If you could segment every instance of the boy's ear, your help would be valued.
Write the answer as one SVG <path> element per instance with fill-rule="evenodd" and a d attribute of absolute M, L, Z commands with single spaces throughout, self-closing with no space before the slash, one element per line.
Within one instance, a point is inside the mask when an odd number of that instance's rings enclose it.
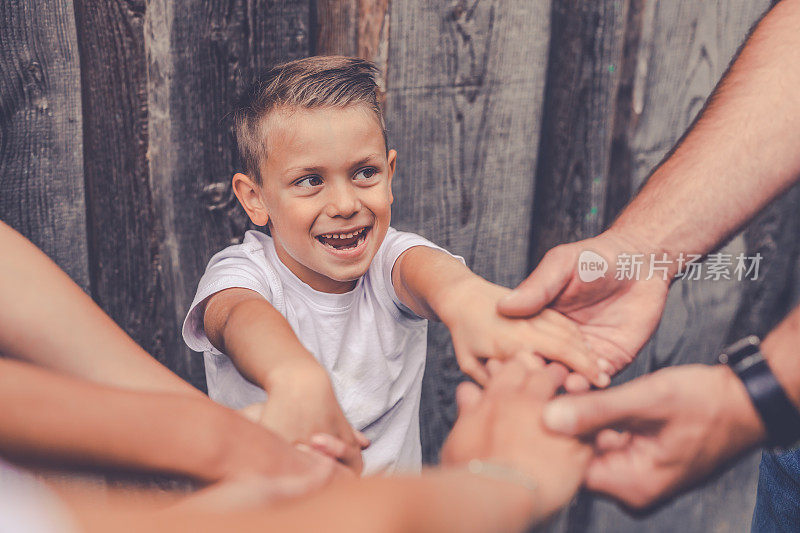
<path fill-rule="evenodd" d="M 396 150 L 393 149 L 388 152 L 387 156 L 388 168 L 388 175 L 389 195 L 390 203 L 393 202 L 393 198 L 391 186 L 394 173 L 396 168 L 396 164 L 397 154 Z"/>
<path fill-rule="evenodd" d="M 260 187 L 248 176 L 242 173 L 235 173 L 232 179 L 232 185 L 234 193 L 250 219 L 255 225 L 260 226 L 266 225 L 269 219 L 269 215 L 260 194 Z"/>

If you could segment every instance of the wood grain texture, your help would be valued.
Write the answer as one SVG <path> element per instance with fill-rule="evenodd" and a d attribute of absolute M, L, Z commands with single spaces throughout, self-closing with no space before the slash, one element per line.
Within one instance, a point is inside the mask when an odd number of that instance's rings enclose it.
<path fill-rule="evenodd" d="M 357 0 L 316 0 L 314 15 L 314 55 L 335 55 L 358 56 L 358 4 Z"/>
<path fill-rule="evenodd" d="M 398 169 L 394 181 L 394 226 L 418 232 L 465 258 L 469 266 L 488 279 L 506 285 L 518 283 L 527 270 L 528 233 L 546 64 L 550 6 L 548 1 L 526 2 L 520 1 L 430 2 L 420 0 L 390 3 L 391 30 L 386 105 L 390 145 L 398 150 Z M 431 328 L 421 416 L 424 460 L 432 463 L 455 417 L 454 387 L 463 378 L 455 362 L 446 329 L 435 323 Z"/>
<path fill-rule="evenodd" d="M 161 232 L 157 247 L 163 284 L 169 288 L 159 304 L 176 325 L 172 335 L 169 366 L 192 379 L 195 384 L 204 384 L 202 356 L 191 353 L 181 340 L 179 327 L 194 295 L 197 284 L 211 255 L 229 244 L 239 241 L 247 227 L 247 218 L 232 193 L 230 182 L 232 174 L 239 169 L 238 156 L 228 117 L 245 88 L 259 72 L 278 63 L 306 56 L 310 51 L 309 6 L 307 2 L 266 2 L 261 0 L 228 2 L 148 0 L 143 42 L 147 57 L 148 139 L 148 167 L 154 214 Z"/>
<path fill-rule="evenodd" d="M 613 112 L 619 86 L 627 13 L 627 1 L 563 0 L 553 3 L 548 71 L 538 167 L 536 177 L 536 196 L 534 202 L 530 268 L 535 267 L 547 250 L 558 244 L 595 236 L 603 229 L 606 191 L 610 166 L 610 151 L 614 124 Z"/>
<path fill-rule="evenodd" d="M 381 71 L 378 81 L 382 100 L 385 94 L 385 80 L 388 64 L 389 10 L 389 0 L 315 0 L 312 12 L 312 24 L 315 34 L 313 53 L 317 55 L 341 55 L 356 56 L 375 62 Z"/>
<path fill-rule="evenodd" d="M 165 283 L 159 247 L 163 234 L 153 200 L 147 160 L 148 135 L 147 108 L 147 77 L 143 38 L 144 0 L 97 2 L 80 0 L 75 3 L 78 40 L 81 52 L 81 72 L 83 91 L 84 133 L 84 172 L 86 181 L 88 229 L 92 291 L 94 298 L 109 315 L 145 349 L 164 363 L 170 364 L 171 349 L 175 346 L 178 323 L 174 314 L 162 304 L 173 289 Z"/>
<path fill-rule="evenodd" d="M 89 289 L 89 278 L 83 174 L 82 120 L 80 94 L 80 69 L 74 15 L 69 1 L 9 0 L 0 5 L 0 219 L 17 229 L 45 252 L 85 290 Z"/>
<path fill-rule="evenodd" d="M 645 2 L 641 22 L 636 68 L 632 75 L 632 93 L 628 101 L 633 114 L 627 131 L 617 137 L 616 151 L 615 157 L 630 157 L 628 161 L 614 163 L 631 170 L 629 187 L 615 189 L 635 191 L 690 124 L 721 76 L 751 26 L 768 6 L 768 1 L 675 1 Z M 702 281 L 676 282 L 671 289 L 661 324 L 634 363 L 617 381 L 623 381 L 667 365 L 695 362 L 713 362 L 719 349 L 728 339 L 728 332 L 741 306 L 748 282 Z M 757 477 L 757 456 L 751 455 L 728 472 L 645 517 L 632 517 L 606 501 L 596 500 L 584 519 L 582 531 L 676 531 L 743 531 L 749 527 Z M 738 235 L 720 251 L 735 254 L 748 251 L 744 239 Z M 613 210 L 625 202 L 620 198 L 612 198 Z"/>

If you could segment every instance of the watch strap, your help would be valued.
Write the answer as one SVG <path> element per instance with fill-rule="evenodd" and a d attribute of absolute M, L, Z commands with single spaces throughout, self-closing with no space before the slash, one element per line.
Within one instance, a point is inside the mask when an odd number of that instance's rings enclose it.
<path fill-rule="evenodd" d="M 726 348 L 720 356 L 720 361 L 727 363 L 742 381 L 754 406 L 759 414 L 766 429 L 769 445 L 783 447 L 791 445 L 800 440 L 800 413 L 789 398 L 760 351 L 760 345 L 757 337 L 749 336 Z"/>

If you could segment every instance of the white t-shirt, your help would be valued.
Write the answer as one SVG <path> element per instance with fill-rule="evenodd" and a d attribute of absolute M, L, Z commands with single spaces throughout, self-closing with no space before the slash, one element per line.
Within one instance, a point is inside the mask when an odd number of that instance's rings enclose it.
<path fill-rule="evenodd" d="M 418 472 L 421 468 L 421 449 L 419 431 L 419 406 L 426 351 L 427 321 L 417 316 L 399 300 L 392 285 L 391 276 L 394 263 L 403 252 L 414 246 L 426 246 L 441 249 L 421 236 L 389 229 L 366 274 L 360 278 L 352 291 L 342 294 L 319 292 L 304 283 L 279 260 L 271 236 L 248 230 L 242 244 L 231 246 L 213 256 L 208 265 L 183 326 L 183 337 L 189 348 L 204 354 L 209 397 L 220 403 L 236 409 L 267 399 L 264 390 L 246 380 L 226 355 L 214 348 L 204 333 L 201 302 L 218 291 L 233 287 L 250 289 L 262 295 L 285 317 L 301 342 L 327 370 L 337 398 L 348 421 L 371 440 L 371 446 L 363 452 L 365 474 L 381 472 Z"/>
<path fill-rule="evenodd" d="M 78 531 L 71 515 L 66 507 L 48 487 L 30 474 L 6 462 L 0 457 L 0 533 L 66 533 Z"/>

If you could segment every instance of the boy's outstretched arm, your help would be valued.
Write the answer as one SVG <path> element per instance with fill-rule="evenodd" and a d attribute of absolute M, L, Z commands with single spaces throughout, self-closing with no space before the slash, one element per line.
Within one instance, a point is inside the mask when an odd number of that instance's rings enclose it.
<path fill-rule="evenodd" d="M 405 251 L 396 261 L 392 274 L 392 281 L 398 298 L 413 311 L 422 317 L 442 321 L 451 332 L 457 359 L 462 370 L 481 384 L 486 382 L 488 374 L 481 361 L 485 359 L 540 356 L 563 363 L 587 377 L 594 384 L 602 387 L 608 385 L 610 379 L 589 356 L 589 351 L 577 327 L 570 321 L 555 311 L 547 310 L 529 319 L 511 319 L 500 316 L 496 309 L 497 302 L 511 290 L 486 281 L 449 254 L 430 247 L 416 246 Z"/>
<path fill-rule="evenodd" d="M 318 434 L 329 434 L 343 441 L 346 446 L 339 459 L 360 473 L 362 466 L 361 449 L 369 444 L 367 440 L 350 426 L 337 401 L 329 378 L 325 370 L 301 343 L 285 318 L 261 295 L 248 289 L 230 288 L 214 294 L 206 301 L 203 318 L 205 333 L 212 345 L 229 357 L 239 371 L 246 379 L 265 390 L 269 396 L 268 401 L 260 406 L 260 413 L 254 414 L 250 407 L 247 414 L 293 443 L 297 441 L 314 445 Z"/>
<path fill-rule="evenodd" d="M 326 458 L 297 451 L 281 439 L 232 411 L 201 397 L 194 398 L 187 395 L 143 392 L 113 388 L 61 375 L 21 362 L 0 358 L 0 456 L 28 462 L 41 462 L 62 467 L 83 466 L 119 468 L 184 475 L 203 482 L 215 482 L 257 475 L 270 477 L 279 486 L 284 478 L 305 479 L 311 489 L 334 475 L 342 469 Z"/>
<path fill-rule="evenodd" d="M 67 374 L 114 386 L 146 390 L 188 394 L 201 397 L 201 393 L 162 365 L 143 350 L 109 317 L 51 260 L 30 242 L 6 224 L 0 223 L 0 301 L 14 304 L 0 306 L 0 354 L 23 360 Z"/>

